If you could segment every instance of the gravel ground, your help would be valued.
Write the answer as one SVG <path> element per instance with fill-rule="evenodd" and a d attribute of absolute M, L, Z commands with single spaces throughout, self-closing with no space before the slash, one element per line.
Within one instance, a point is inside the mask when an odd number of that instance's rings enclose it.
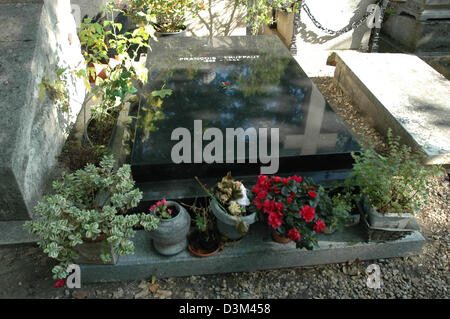
<path fill-rule="evenodd" d="M 84 285 L 79 291 L 53 287 L 50 270 L 53 264 L 37 247 L 0 247 L 0 298 L 151 298 L 444 298 L 449 299 L 449 241 L 450 183 L 448 174 L 441 178 L 433 178 L 428 204 L 418 218 L 426 243 L 422 254 L 418 256 L 361 262 L 357 260 L 349 263 L 294 268 L 275 270 L 163 279 L 156 280 L 153 284 L 149 281 L 135 281 Z M 373 137 L 378 145 L 383 145 L 383 138 L 360 116 L 346 96 L 333 85 L 332 78 L 321 77 L 313 79 L 321 92 L 360 140 L 364 135 Z M 380 289 L 371 289 L 366 286 L 367 275 L 364 270 L 373 262 L 380 266 L 382 282 Z"/>

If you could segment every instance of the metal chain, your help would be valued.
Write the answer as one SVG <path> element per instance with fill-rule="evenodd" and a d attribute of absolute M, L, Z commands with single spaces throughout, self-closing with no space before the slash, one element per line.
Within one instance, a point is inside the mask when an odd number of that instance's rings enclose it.
<path fill-rule="evenodd" d="M 305 2 L 302 3 L 302 8 L 304 9 L 308 16 L 316 27 L 321 30 L 328 34 L 338 36 L 349 31 L 357 28 L 365 22 L 366 20 L 371 14 L 372 13 L 368 12 L 359 20 L 352 23 L 352 24 L 345 27 L 339 30 L 335 31 L 327 28 L 321 25 L 315 18 L 311 13 L 309 8 Z M 383 0 L 377 1 L 377 5 L 380 5 Z"/>

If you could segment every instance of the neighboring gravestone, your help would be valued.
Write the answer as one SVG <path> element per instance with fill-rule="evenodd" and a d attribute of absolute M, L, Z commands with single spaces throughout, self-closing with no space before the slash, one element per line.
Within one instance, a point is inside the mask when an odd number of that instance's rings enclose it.
<path fill-rule="evenodd" d="M 450 82 L 421 59 L 413 55 L 401 54 L 379 53 L 338 52 L 336 56 L 336 67 L 334 80 L 345 92 L 351 96 L 355 104 L 380 132 L 385 134 L 390 127 L 395 135 L 401 136 L 403 142 L 418 150 L 423 150 L 427 156 L 426 164 L 450 164 Z"/>
<path fill-rule="evenodd" d="M 448 53 L 450 50 L 450 0 L 409 0 L 395 7 L 395 13 L 387 15 L 384 23 L 382 29 L 383 34 L 388 36 L 397 42 L 409 52 L 441 52 Z"/>
<path fill-rule="evenodd" d="M 81 55 L 74 19 L 70 12 L 70 2 L 62 0 L 46 0 L 21 3 L 14 1 L 3 1 L 0 5 L 0 18 L 3 30 L 0 36 L 0 109 L 1 115 L 0 120 L 0 147 L 2 151 L 0 155 L 0 221 L 29 219 L 32 208 L 45 190 L 54 174 L 57 154 L 59 154 L 69 129 L 80 109 L 85 95 L 85 88 L 82 80 L 71 74 L 66 82 L 70 101 L 70 113 L 59 112 L 53 102 L 47 97 L 41 102 L 39 98 L 39 85 L 44 75 L 51 80 L 55 79 L 57 67 L 75 66 L 84 61 Z"/>
<path fill-rule="evenodd" d="M 134 178 L 139 182 L 155 181 L 161 191 L 161 182 L 170 180 L 179 179 L 195 183 L 194 176 L 218 180 L 230 170 L 236 176 L 254 176 L 260 174 L 260 167 L 270 165 L 261 163 L 261 146 L 257 146 L 258 155 L 255 162 L 250 163 L 250 136 L 243 135 L 236 139 L 234 149 L 241 141 L 245 147 L 245 155 L 239 164 L 236 151 L 229 162 L 225 157 L 234 148 L 226 144 L 226 129 L 253 129 L 267 128 L 269 137 L 267 141 L 270 156 L 271 128 L 279 128 L 279 174 L 318 172 L 327 178 L 334 171 L 351 169 L 352 163 L 350 152 L 359 150 L 359 146 L 345 126 L 282 43 L 277 36 L 243 36 L 204 38 L 174 37 L 161 39 L 152 45 L 152 50 L 149 54 L 147 67 L 151 70 L 148 83 L 140 93 L 144 98 L 138 116 L 136 133 L 131 162 Z M 197 147 L 201 152 L 209 142 L 201 141 L 203 132 L 209 128 L 217 128 L 223 135 L 221 163 L 208 164 L 204 158 L 195 163 L 194 152 Z M 179 127 L 188 129 L 192 137 L 189 146 L 191 150 L 190 163 L 175 163 L 171 151 L 178 142 L 171 139 L 172 132 Z M 151 97 L 150 92 L 161 88 L 173 90 L 171 95 L 162 99 Z M 175 182 L 170 191 L 183 186 L 189 191 L 186 183 Z M 199 132 L 200 143 L 196 145 L 194 141 L 194 132 Z M 195 120 L 202 120 L 201 124 L 196 127 Z M 263 136 L 258 135 L 258 144 Z M 167 198 L 174 198 L 166 192 Z"/>

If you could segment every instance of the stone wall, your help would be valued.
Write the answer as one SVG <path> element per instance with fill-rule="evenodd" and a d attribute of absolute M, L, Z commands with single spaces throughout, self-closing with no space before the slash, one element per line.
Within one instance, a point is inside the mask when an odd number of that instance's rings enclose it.
<path fill-rule="evenodd" d="M 0 3 L 0 19 L 4 28 L 0 40 L 0 109 L 2 116 L 0 116 L 0 147 L 2 151 L 0 155 L 0 220 L 24 220 L 30 218 L 32 209 L 36 202 L 47 189 L 54 176 L 57 161 L 56 157 L 60 152 L 70 129 L 80 110 L 85 96 L 85 88 L 82 80 L 66 71 L 66 80 L 70 103 L 69 113 L 58 110 L 53 101 L 46 96 L 42 102 L 39 98 L 39 84 L 44 76 L 51 80 L 55 80 L 57 68 L 75 68 L 84 64 L 69 0 L 44 0 L 42 1 L 8 1 Z"/>

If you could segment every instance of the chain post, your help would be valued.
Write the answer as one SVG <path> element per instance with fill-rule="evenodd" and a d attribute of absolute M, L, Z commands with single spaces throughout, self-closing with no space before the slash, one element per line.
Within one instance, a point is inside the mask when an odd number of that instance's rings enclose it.
<path fill-rule="evenodd" d="M 290 46 L 289 49 L 292 55 L 296 55 L 298 51 L 297 46 L 297 35 L 300 19 L 300 11 L 301 11 L 304 0 L 299 0 L 298 3 L 299 4 L 298 9 L 294 13 L 293 29 L 293 33 Z"/>
<path fill-rule="evenodd" d="M 382 25 L 384 19 L 384 15 L 387 7 L 389 3 L 389 0 L 381 0 L 380 14 L 378 24 L 379 28 L 376 27 L 372 28 L 369 40 L 369 45 L 368 52 L 370 53 L 374 52 L 378 52 L 379 48 L 379 43 L 380 33 Z"/>

